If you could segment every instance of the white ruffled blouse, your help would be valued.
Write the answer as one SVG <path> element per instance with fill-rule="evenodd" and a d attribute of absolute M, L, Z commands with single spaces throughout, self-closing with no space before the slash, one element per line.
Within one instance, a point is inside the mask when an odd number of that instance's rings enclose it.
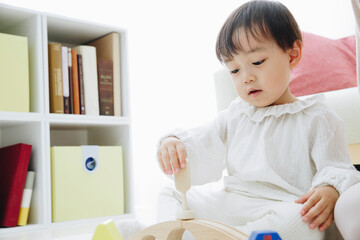
<path fill-rule="evenodd" d="M 286 201 L 293 201 L 316 186 L 331 185 L 337 189 L 340 194 L 355 183 L 360 182 L 360 175 L 351 164 L 346 141 L 344 125 L 340 118 L 325 104 L 323 95 L 318 95 L 289 104 L 277 105 L 261 108 L 250 105 L 239 98 L 235 99 L 230 105 L 228 109 L 220 113 L 215 120 L 204 126 L 188 130 L 177 130 L 169 134 L 176 136 L 184 143 L 191 169 L 191 177 L 192 185 L 200 185 L 221 179 L 224 167 L 229 175 L 224 176 L 224 185 L 227 190 L 241 193 L 253 197 L 258 197 Z"/>

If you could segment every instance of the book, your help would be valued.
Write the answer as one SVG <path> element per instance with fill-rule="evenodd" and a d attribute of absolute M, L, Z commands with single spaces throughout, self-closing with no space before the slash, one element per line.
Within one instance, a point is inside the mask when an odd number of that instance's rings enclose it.
<path fill-rule="evenodd" d="M 113 61 L 113 85 L 114 111 L 115 116 L 122 116 L 121 87 L 121 68 L 120 45 L 120 34 L 116 32 L 113 32 L 92 41 L 87 44 L 96 47 L 97 59 L 105 59 Z"/>
<path fill-rule="evenodd" d="M 100 115 L 109 115 L 113 116 L 114 114 L 114 110 L 113 89 L 113 63 L 111 60 L 103 59 L 98 59 L 98 81 L 99 101 Z"/>
<path fill-rule="evenodd" d="M 98 76 L 97 71 L 96 48 L 92 46 L 81 45 L 74 48 L 78 51 L 77 52 L 82 56 L 82 75 L 83 79 L 84 93 L 85 111 L 86 115 L 99 115 L 99 105 L 98 86 L 98 82 L 97 78 Z"/>
<path fill-rule="evenodd" d="M 62 65 L 61 44 L 59 43 L 48 43 L 48 50 L 49 72 L 49 86 L 50 108 L 50 113 L 64 113 L 63 87 L 62 78 Z"/>
<path fill-rule="evenodd" d="M 62 46 L 61 48 L 62 62 L 62 74 L 63 92 L 64 111 L 64 113 L 69 114 L 70 112 L 70 104 L 69 87 L 69 83 L 68 64 L 68 51 L 66 46 Z"/>
<path fill-rule="evenodd" d="M 117 215 L 124 214 L 124 179 L 122 146 L 54 146 L 50 148 L 51 156 L 51 174 L 52 222 L 60 222 L 81 219 Z"/>
<path fill-rule="evenodd" d="M 17 225 L 19 226 L 23 226 L 27 225 L 28 218 L 30 206 L 31 199 L 33 188 L 35 176 L 35 172 L 33 171 L 28 171 L 25 183 L 25 187 L 23 191 L 22 199 L 20 207 L 19 218 L 18 216 L 18 221 Z"/>
<path fill-rule="evenodd" d="M 73 106 L 74 102 L 73 101 L 73 87 L 72 70 L 72 63 L 71 48 L 68 47 L 67 49 L 68 51 L 68 69 L 69 87 L 69 113 L 74 113 Z"/>
<path fill-rule="evenodd" d="M 80 100 L 79 96 L 80 92 L 79 87 L 78 66 L 78 61 L 77 52 L 76 50 L 72 48 L 71 50 L 72 62 L 72 74 L 73 92 L 73 100 L 74 114 L 80 114 Z"/>
<path fill-rule="evenodd" d="M 32 146 L 27 144 L 21 143 L 9 146 L 0 148 L 0 217 L 0 226 L 9 227 L 13 227 L 17 225 L 19 214 L 22 197 L 26 179 L 31 152 Z"/>
<path fill-rule="evenodd" d="M 30 97 L 29 76 L 28 41 L 27 37 L 8 34 L 0 33 L 0 83 L 0 111 L 23 112 L 30 112 Z"/>
<path fill-rule="evenodd" d="M 82 56 L 78 54 L 77 56 L 78 64 L 78 72 L 79 90 L 79 98 L 80 110 L 80 114 L 82 114 L 82 115 L 86 113 L 85 110 L 85 105 L 84 90 L 83 75 L 82 60 Z"/>

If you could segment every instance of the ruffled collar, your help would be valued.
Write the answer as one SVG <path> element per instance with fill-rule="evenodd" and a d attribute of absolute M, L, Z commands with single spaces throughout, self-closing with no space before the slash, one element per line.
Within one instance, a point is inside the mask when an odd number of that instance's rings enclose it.
<path fill-rule="evenodd" d="M 293 103 L 284 104 L 280 105 L 276 105 L 265 107 L 257 107 L 250 104 L 242 100 L 238 97 L 237 101 L 240 101 L 242 106 L 241 109 L 241 113 L 245 113 L 249 118 L 251 120 L 255 122 L 261 122 L 265 118 L 269 116 L 273 116 L 277 118 L 285 114 L 295 114 L 304 110 L 320 102 L 324 102 L 325 95 L 319 94 L 317 95 L 311 96 L 305 99 L 301 99 Z"/>

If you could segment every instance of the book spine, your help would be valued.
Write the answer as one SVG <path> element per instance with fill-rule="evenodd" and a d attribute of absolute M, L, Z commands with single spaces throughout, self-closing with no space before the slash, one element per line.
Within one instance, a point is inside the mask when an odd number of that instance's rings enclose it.
<path fill-rule="evenodd" d="M 120 34 L 118 33 L 112 33 L 113 39 L 113 79 L 114 99 L 114 115 L 117 116 L 121 116 L 122 114 L 122 106 L 121 95 L 122 97 L 121 90 L 121 72 L 120 45 Z"/>
<path fill-rule="evenodd" d="M 97 62 L 96 52 L 96 48 L 91 46 L 82 45 L 76 47 L 78 53 L 82 55 L 83 74 L 84 90 L 84 97 L 85 101 L 86 115 L 90 115 L 97 116 L 99 115 L 99 106 L 98 85 Z"/>
<path fill-rule="evenodd" d="M 57 43 L 48 43 L 49 77 L 49 86 L 50 108 L 50 113 L 64 113 L 63 93 L 62 72 L 62 61 L 61 48 L 61 44 Z"/>
<path fill-rule="evenodd" d="M 78 72 L 79 90 L 79 98 L 80 110 L 80 114 L 84 115 L 86 113 L 85 110 L 85 105 L 84 90 L 83 73 L 82 55 L 78 54 L 77 56 L 78 64 Z"/>
<path fill-rule="evenodd" d="M 68 67 L 69 85 L 69 113 L 73 114 L 74 113 L 74 109 L 73 104 L 74 106 L 73 95 L 73 87 L 72 70 L 72 63 L 71 48 L 68 48 Z"/>
<path fill-rule="evenodd" d="M 25 186 L 22 198 L 21 204 L 18 221 L 17 225 L 19 226 L 23 226 L 27 225 L 28 218 L 31 199 L 33 188 L 34 181 L 35 177 L 35 172 L 33 171 L 28 171 L 26 179 Z"/>
<path fill-rule="evenodd" d="M 121 53 L 120 45 L 121 47 L 120 40 L 120 34 L 117 32 L 113 32 L 99 38 L 89 42 L 88 45 L 96 47 L 97 59 L 105 59 L 113 61 L 113 94 L 114 116 L 122 116 L 122 106 L 121 95 L 122 97 L 121 88 L 121 62 L 120 51 Z"/>
<path fill-rule="evenodd" d="M 113 88 L 113 62 L 110 60 L 102 59 L 98 59 L 98 81 L 99 101 L 100 115 L 114 115 L 114 109 Z"/>
<path fill-rule="evenodd" d="M 80 108 L 79 89 L 78 71 L 78 67 L 77 52 L 75 49 L 71 49 L 72 61 L 72 74 L 73 92 L 74 111 L 74 114 L 80 114 Z"/>
<path fill-rule="evenodd" d="M 68 54 L 67 47 L 63 46 L 62 47 L 62 68 L 63 92 L 64 100 L 63 98 L 64 104 L 64 113 L 69 114 L 70 112 L 70 105 L 69 86 L 68 65 Z"/>

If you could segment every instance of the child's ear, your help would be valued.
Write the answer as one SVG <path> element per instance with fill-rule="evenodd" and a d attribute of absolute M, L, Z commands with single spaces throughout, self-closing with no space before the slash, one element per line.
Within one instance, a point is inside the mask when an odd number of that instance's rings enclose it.
<path fill-rule="evenodd" d="M 293 45 L 292 49 L 289 50 L 290 64 L 290 68 L 293 69 L 299 64 L 302 57 L 302 49 L 303 45 L 301 41 L 300 40 L 296 40 L 293 44 Z"/>

